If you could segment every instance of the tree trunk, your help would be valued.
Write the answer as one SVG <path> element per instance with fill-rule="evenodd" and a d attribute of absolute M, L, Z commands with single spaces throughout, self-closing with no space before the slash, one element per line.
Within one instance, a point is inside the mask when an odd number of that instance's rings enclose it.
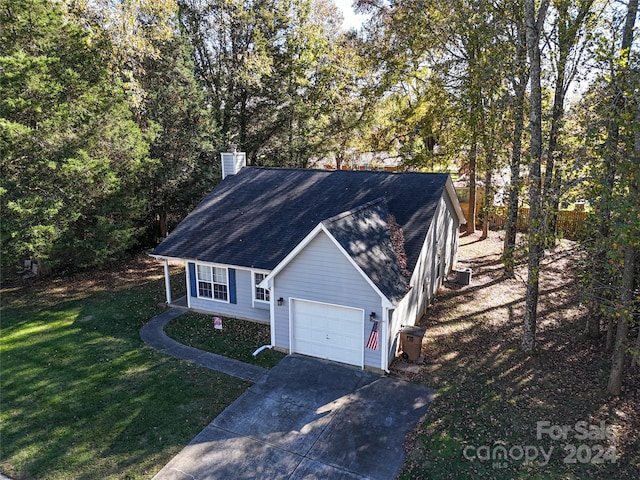
<path fill-rule="evenodd" d="M 545 165 L 543 189 L 543 203 L 545 212 L 549 214 L 549 218 L 553 218 L 552 207 L 555 198 L 559 198 L 559 192 L 555 191 L 553 187 L 553 182 L 557 160 L 560 160 L 561 153 L 558 148 L 558 142 L 564 115 L 564 93 L 565 73 L 567 58 L 567 45 L 561 46 L 557 73 L 553 108 L 552 109 L 551 126 L 549 136 L 547 154 Z M 547 228 L 547 233 L 551 238 L 544 243 L 549 246 L 554 243 L 556 233 Z"/>
<path fill-rule="evenodd" d="M 475 233 L 476 213 L 476 181 L 477 159 L 477 138 L 475 130 L 472 136 L 472 143 L 469 155 L 469 208 L 467 222 L 467 234 L 471 234 Z"/>
<path fill-rule="evenodd" d="M 618 396 L 621 392 L 622 376 L 624 369 L 624 363 L 627 346 L 629 325 L 633 318 L 633 285 L 635 269 L 635 248 L 630 243 L 625 247 L 624 256 L 624 262 L 621 295 L 620 297 L 622 310 L 619 314 L 616 339 L 611 368 L 607 389 L 610 394 Z"/>
<path fill-rule="evenodd" d="M 168 235 L 168 215 L 167 211 L 164 208 L 160 211 L 159 216 L 159 223 L 160 235 L 163 239 L 167 237 Z"/>
<path fill-rule="evenodd" d="M 590 314 L 587 326 L 587 332 L 589 336 L 594 338 L 599 336 L 599 321 L 601 313 L 601 302 L 599 298 L 603 296 L 601 292 L 605 286 L 611 283 L 606 267 L 608 246 L 611 242 L 608 239 L 610 231 L 612 192 L 614 188 L 617 170 L 617 154 L 619 135 L 619 120 L 625 105 L 625 98 L 622 84 L 622 76 L 619 71 L 612 79 L 614 91 L 614 100 L 607 128 L 607 137 L 605 141 L 605 154 L 604 158 L 605 180 L 599 202 L 598 247 L 594 256 L 590 292 L 593 299 L 590 305 Z M 629 0 L 622 38 L 619 62 L 628 65 L 633 36 L 633 31 L 638 8 L 638 0 Z M 606 350 L 609 351 L 613 346 L 614 333 L 613 328 L 615 324 L 614 320 L 609 318 L 607 330 Z"/>
<path fill-rule="evenodd" d="M 489 222 L 489 216 L 493 202 L 493 187 L 492 183 L 493 177 L 492 175 L 493 171 L 493 153 L 491 150 L 486 156 L 485 191 L 483 201 L 483 225 L 481 239 L 483 240 L 488 238 Z"/>
<path fill-rule="evenodd" d="M 509 196 L 504 248 L 503 253 L 503 262 L 505 266 L 505 276 L 509 278 L 514 276 L 514 253 L 516 242 L 519 200 L 519 193 L 521 185 L 520 170 L 520 164 L 522 145 L 522 137 L 524 126 L 524 114 L 525 92 L 528 79 L 528 73 L 526 67 L 526 39 L 523 27 L 518 34 L 519 38 L 516 63 L 516 68 L 519 74 L 519 79 L 515 83 L 516 102 L 515 107 L 512 151 L 510 167 L 510 179 Z"/>
<path fill-rule="evenodd" d="M 537 303 L 538 305 L 540 262 L 543 253 L 544 229 L 541 199 L 542 116 L 541 67 L 540 48 L 539 43 L 540 33 L 548 5 L 548 0 L 543 0 L 536 19 L 535 0 L 525 0 L 526 41 L 530 65 L 531 99 L 530 126 L 531 136 L 531 162 L 529 172 L 530 189 L 529 194 L 530 213 L 529 218 L 529 250 L 525 313 L 521 346 L 524 351 L 530 352 L 536 347 L 536 341 Z"/>
<path fill-rule="evenodd" d="M 599 338 L 601 334 L 600 331 L 600 316 L 590 309 L 589 314 L 587 318 L 586 331 L 585 330 L 586 335 L 590 338 L 595 339 Z"/>

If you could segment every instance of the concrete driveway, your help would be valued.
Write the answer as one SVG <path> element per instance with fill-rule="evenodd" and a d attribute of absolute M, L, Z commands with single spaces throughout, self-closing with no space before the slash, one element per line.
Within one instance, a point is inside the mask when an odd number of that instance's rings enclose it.
<path fill-rule="evenodd" d="M 327 479 L 346 480 L 363 479 L 390 480 L 397 476 L 404 461 L 403 441 L 427 410 L 434 392 L 422 386 L 307 357 L 287 356 L 225 410 L 155 476 L 153 480 L 268 479 Z"/>

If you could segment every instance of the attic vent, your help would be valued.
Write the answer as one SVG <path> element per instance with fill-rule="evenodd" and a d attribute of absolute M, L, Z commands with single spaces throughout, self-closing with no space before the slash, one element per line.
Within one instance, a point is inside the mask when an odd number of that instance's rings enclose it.
<path fill-rule="evenodd" d="M 239 172 L 246 164 L 246 152 L 237 152 L 237 147 L 234 145 L 230 145 L 230 152 L 225 152 L 221 153 L 222 179 L 224 180 L 226 176 L 233 175 Z"/>

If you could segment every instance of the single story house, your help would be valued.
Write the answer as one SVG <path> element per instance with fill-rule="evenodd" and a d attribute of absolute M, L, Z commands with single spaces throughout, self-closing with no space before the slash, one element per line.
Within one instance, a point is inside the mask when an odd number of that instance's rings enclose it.
<path fill-rule="evenodd" d="M 271 346 L 284 352 L 304 354 L 375 370 L 388 371 L 389 361 L 395 356 L 401 326 L 414 324 L 422 315 L 445 277 L 456 265 L 459 225 L 465 221 L 449 174 L 371 171 L 338 171 L 253 167 L 244 167 L 225 178 L 177 227 L 151 254 L 164 262 L 168 304 L 172 303 L 168 271 L 168 261 L 184 263 L 187 281 L 186 304 L 190 309 L 267 323 L 271 326 Z"/>

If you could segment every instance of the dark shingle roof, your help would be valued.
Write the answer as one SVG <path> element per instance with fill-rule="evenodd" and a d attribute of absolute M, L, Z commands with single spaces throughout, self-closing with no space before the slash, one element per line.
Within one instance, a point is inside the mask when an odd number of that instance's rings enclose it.
<path fill-rule="evenodd" d="M 402 300 L 408 289 L 408 279 L 403 275 L 398 256 L 391 239 L 389 223 L 389 213 L 384 199 L 380 198 L 355 209 L 338 215 L 322 223 L 360 268 L 392 303 Z"/>
<path fill-rule="evenodd" d="M 237 174 L 226 178 L 200 203 L 151 254 L 157 255 L 271 270 L 321 222 L 325 221 L 340 243 L 358 261 L 358 255 L 349 245 L 348 234 L 360 235 L 360 240 L 369 246 L 373 243 L 367 236 L 370 232 L 382 240 L 383 263 L 392 259 L 383 226 L 379 225 L 371 231 L 362 230 L 357 222 L 366 218 L 372 221 L 374 216 L 384 217 L 383 208 L 393 215 L 402 229 L 409 273 L 413 271 L 432 218 L 447 181 L 448 174 L 398 173 L 375 171 L 338 171 L 245 167 Z M 332 218 L 381 198 L 385 201 L 352 214 L 350 219 Z M 384 277 L 384 272 L 379 265 L 367 272 L 374 277 Z M 397 286 L 389 288 L 389 293 L 395 290 Z M 367 263 L 363 256 L 360 261 Z"/>

